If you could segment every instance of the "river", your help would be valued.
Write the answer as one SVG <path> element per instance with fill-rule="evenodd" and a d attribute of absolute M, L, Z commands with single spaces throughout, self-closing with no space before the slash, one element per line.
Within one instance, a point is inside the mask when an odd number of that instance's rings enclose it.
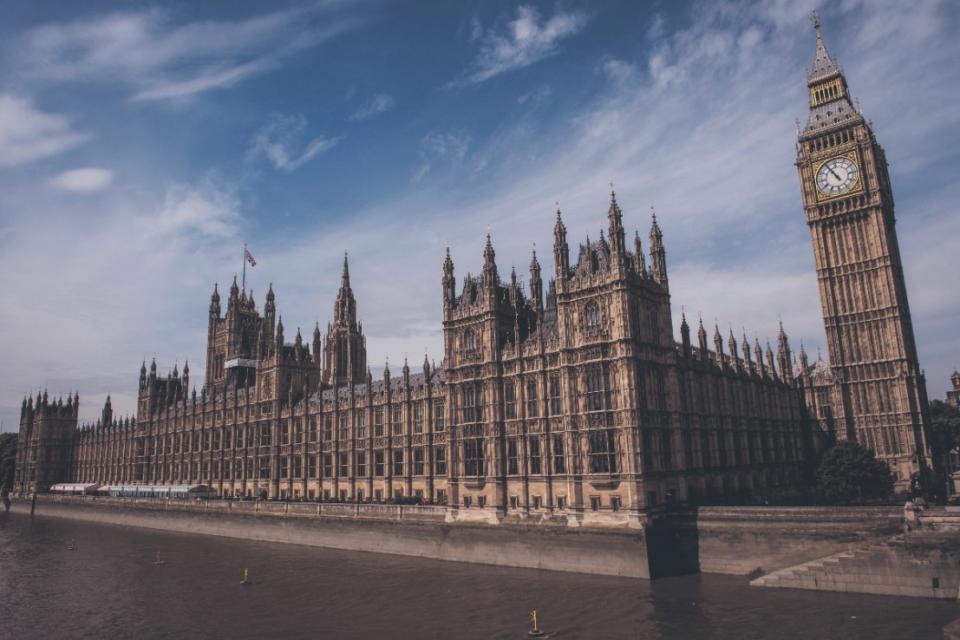
<path fill-rule="evenodd" d="M 350 639 L 354 638 L 525 639 L 529 611 L 536 608 L 541 627 L 553 638 L 622 639 L 857 638 L 913 640 L 940 638 L 943 625 L 960 616 L 960 607 L 954 602 L 847 594 L 751 588 L 745 578 L 707 575 L 646 581 L 566 573 L 494 567 L 127 528 L 13 513 L 0 515 L 0 638 L 23 640 L 35 638 L 297 638 Z M 241 585 L 242 569 L 247 568 L 252 585 Z"/>

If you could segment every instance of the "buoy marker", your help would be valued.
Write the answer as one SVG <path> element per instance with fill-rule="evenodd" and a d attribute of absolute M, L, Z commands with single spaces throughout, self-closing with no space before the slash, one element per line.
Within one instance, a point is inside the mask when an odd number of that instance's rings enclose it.
<path fill-rule="evenodd" d="M 252 583 L 249 578 L 249 572 L 247 567 L 244 567 L 243 572 L 243 574 L 241 582 L 242 585 L 248 585 L 252 584 Z"/>
<path fill-rule="evenodd" d="M 533 638 L 547 638 L 549 637 L 543 630 L 539 629 L 538 624 L 537 612 L 535 609 L 531 611 L 530 618 L 533 628 L 527 632 L 527 636 Z"/>
<path fill-rule="evenodd" d="M 161 558 L 160 555 L 159 551 L 157 551 L 155 557 L 155 559 L 153 563 L 155 565 L 161 565 L 165 563 Z"/>

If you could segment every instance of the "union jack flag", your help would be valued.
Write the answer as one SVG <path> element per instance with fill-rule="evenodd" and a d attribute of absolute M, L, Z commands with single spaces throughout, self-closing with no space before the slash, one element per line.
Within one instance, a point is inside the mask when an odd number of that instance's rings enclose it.
<path fill-rule="evenodd" d="M 245 248 L 244 252 L 245 254 L 245 258 L 249 263 L 252 267 L 256 265 L 256 261 L 253 256 L 248 249 Z"/>

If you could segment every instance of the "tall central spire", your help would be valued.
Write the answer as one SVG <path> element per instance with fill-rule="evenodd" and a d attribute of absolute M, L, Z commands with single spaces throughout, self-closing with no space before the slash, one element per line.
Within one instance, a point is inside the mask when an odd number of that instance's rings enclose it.
<path fill-rule="evenodd" d="M 841 73 L 839 67 L 833 59 L 826 48 L 821 29 L 819 17 L 814 9 L 811 13 L 811 21 L 815 30 L 816 36 L 816 46 L 814 60 L 808 76 L 808 82 L 812 83 L 821 81 L 829 77 Z"/>
<path fill-rule="evenodd" d="M 356 302 L 350 284 L 348 256 L 345 251 L 342 271 L 340 288 L 336 299 L 334 313 L 334 320 L 338 324 L 352 327 L 356 325 Z"/>

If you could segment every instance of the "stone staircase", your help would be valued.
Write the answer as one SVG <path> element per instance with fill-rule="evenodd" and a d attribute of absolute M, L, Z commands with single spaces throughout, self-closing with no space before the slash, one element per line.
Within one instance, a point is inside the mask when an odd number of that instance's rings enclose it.
<path fill-rule="evenodd" d="M 887 541 L 852 549 L 790 567 L 781 569 L 750 581 L 750 586 L 834 591 L 947 599 L 957 599 L 960 574 L 955 558 L 942 558 L 937 551 L 913 549 L 904 544 L 902 537 L 896 537 Z"/>

